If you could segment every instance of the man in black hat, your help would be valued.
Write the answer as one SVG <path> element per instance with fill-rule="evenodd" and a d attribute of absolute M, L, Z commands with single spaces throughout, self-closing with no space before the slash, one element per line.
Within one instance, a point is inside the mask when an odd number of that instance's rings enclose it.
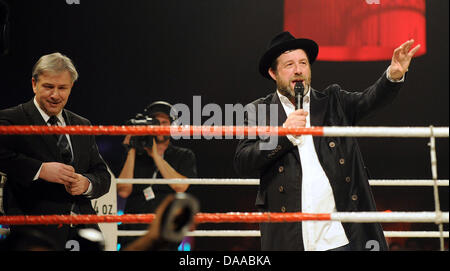
<path fill-rule="evenodd" d="M 158 136 L 154 137 L 152 147 L 144 147 L 144 152 L 139 152 L 130 142 L 131 136 L 127 135 L 123 142 L 126 146 L 127 152 L 126 160 L 118 178 L 157 178 L 174 179 L 193 178 L 197 177 L 196 158 L 192 150 L 175 146 L 170 141 L 170 136 Z M 178 192 L 184 192 L 189 188 L 189 184 L 150 185 L 140 184 L 118 184 L 117 189 L 119 196 L 127 199 L 124 212 L 137 214 L 148 213 L 154 213 L 162 201 L 170 194 Z M 149 105 L 145 110 L 145 115 L 158 120 L 161 126 L 170 126 L 173 119 L 170 114 L 172 107 L 169 103 L 162 101 L 158 101 Z M 122 224 L 120 229 L 127 230 L 146 230 L 148 226 L 144 224 Z M 121 245 L 124 246 L 136 238 L 120 238 Z M 176 249 L 176 243 L 170 249 Z"/>
<path fill-rule="evenodd" d="M 244 177 L 261 178 L 255 206 L 266 212 L 294 212 L 317 213 L 377 211 L 368 181 L 368 175 L 356 139 L 349 137 L 314 137 L 310 135 L 296 136 L 289 135 L 279 137 L 275 148 L 267 151 L 259 147 L 262 139 L 258 138 L 247 138 L 240 141 L 236 150 L 234 163 L 237 172 Z M 410 49 L 415 41 L 409 40 L 394 50 L 391 65 L 375 83 L 362 92 L 349 92 L 341 89 L 339 85 L 334 84 L 319 92 L 311 87 L 311 66 L 318 54 L 319 48 L 314 41 L 307 39 L 297 39 L 288 32 L 283 32 L 274 38 L 260 61 L 259 70 L 263 77 L 276 81 L 277 91 L 252 103 L 259 109 L 258 105 L 278 104 L 277 121 L 285 127 L 338 126 L 353 126 L 364 117 L 391 102 L 400 90 L 413 55 L 418 51 L 420 45 Z M 298 223 L 260 223 L 262 250 L 363 250 L 370 249 L 387 250 L 387 244 L 380 223 L 342 223 L 338 221 L 306 221 Z M 257 111 L 254 115 L 248 114 L 245 125 L 255 125 L 259 114 L 268 114 Z M 299 103 L 295 90 L 299 85 L 303 92 L 303 101 Z"/>

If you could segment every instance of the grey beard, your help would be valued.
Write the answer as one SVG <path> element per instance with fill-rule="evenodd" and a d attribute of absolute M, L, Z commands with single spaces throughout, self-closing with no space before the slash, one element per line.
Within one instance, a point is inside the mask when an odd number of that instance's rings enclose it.
<path fill-rule="evenodd" d="M 289 99 L 293 99 L 297 98 L 295 97 L 295 93 L 293 90 L 292 92 L 288 89 L 284 89 L 278 88 L 278 90 L 281 94 Z M 309 91 L 310 87 L 311 86 L 307 85 L 304 90 L 304 95 L 306 95 Z"/>
<path fill-rule="evenodd" d="M 295 97 L 294 93 L 286 89 L 278 89 L 280 93 L 284 96 L 288 98 L 295 98 Z"/>

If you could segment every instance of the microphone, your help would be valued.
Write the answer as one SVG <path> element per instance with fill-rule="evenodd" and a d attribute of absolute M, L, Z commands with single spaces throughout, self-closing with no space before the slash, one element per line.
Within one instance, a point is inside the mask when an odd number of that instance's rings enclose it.
<path fill-rule="evenodd" d="M 302 81 L 298 81 L 295 85 L 294 88 L 295 96 L 296 94 L 297 105 L 296 109 L 303 109 L 303 105 L 304 91 L 304 86 Z"/>

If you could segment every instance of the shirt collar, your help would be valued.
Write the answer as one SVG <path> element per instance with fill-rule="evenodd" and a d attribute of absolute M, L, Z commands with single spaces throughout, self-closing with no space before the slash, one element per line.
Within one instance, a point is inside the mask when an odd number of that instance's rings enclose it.
<path fill-rule="evenodd" d="M 50 117 L 50 116 L 43 111 L 40 107 L 36 100 L 36 97 L 34 97 L 33 100 L 34 104 L 43 118 L 46 123 L 47 123 Z M 56 116 L 61 124 L 65 124 L 65 123 L 64 119 L 62 115 L 62 111 L 56 115 Z"/>
<path fill-rule="evenodd" d="M 293 106 L 289 99 L 290 98 L 288 98 L 282 94 L 281 94 L 279 90 L 277 88 L 277 93 L 282 104 L 287 105 L 289 105 Z M 306 89 L 307 92 L 306 93 L 304 97 L 306 97 L 310 98 L 310 96 L 311 90 L 310 92 L 311 87 L 308 85 Z"/>

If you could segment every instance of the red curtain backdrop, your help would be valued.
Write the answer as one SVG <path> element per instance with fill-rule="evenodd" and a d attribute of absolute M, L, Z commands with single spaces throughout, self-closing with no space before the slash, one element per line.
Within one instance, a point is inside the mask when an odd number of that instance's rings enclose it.
<path fill-rule="evenodd" d="M 403 43 L 411 38 L 422 45 L 416 56 L 426 54 L 426 33 L 425 0 L 285 0 L 284 13 L 284 29 L 298 38 L 309 38 L 315 40 L 319 45 L 319 51 L 318 60 L 327 61 L 374 61 L 391 59 L 393 50 Z"/>

